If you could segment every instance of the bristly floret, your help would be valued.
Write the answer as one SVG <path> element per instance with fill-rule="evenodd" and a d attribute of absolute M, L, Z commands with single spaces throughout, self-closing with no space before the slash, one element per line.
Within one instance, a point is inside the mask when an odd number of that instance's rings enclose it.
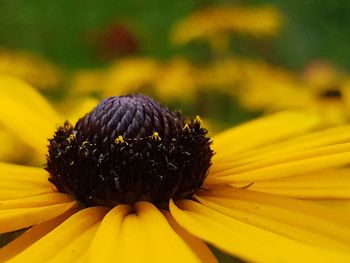
<path fill-rule="evenodd" d="M 81 118 L 74 127 L 67 122 L 56 131 L 50 142 L 47 160 L 47 169 L 50 174 L 49 180 L 55 185 L 60 192 L 70 194 L 86 206 L 102 205 L 112 207 L 120 203 L 132 204 L 141 200 L 149 201 L 160 207 L 165 207 L 171 198 L 175 199 L 190 198 L 201 186 L 205 180 L 213 152 L 210 148 L 210 139 L 206 137 L 207 131 L 201 127 L 200 119 L 196 118 L 186 123 L 179 113 L 173 112 L 148 97 L 138 94 L 126 96 L 109 98 L 103 101 L 90 113 Z"/>

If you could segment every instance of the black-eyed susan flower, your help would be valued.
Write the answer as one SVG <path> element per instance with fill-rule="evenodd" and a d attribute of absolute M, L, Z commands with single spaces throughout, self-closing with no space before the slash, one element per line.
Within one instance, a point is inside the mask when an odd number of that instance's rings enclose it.
<path fill-rule="evenodd" d="M 9 132 L 4 129 L 0 128 L 0 146 L 1 144 L 0 151 L 0 160 L 3 161 L 11 161 L 9 162 L 16 160 L 21 159 L 26 151 L 20 152 L 16 151 L 17 145 L 18 144 L 15 136 Z"/>
<path fill-rule="evenodd" d="M 193 101 L 197 90 L 199 88 L 196 75 L 198 70 L 186 58 L 177 58 L 167 61 L 162 61 L 151 58 L 138 58 L 128 58 L 120 60 L 104 70 L 90 70 L 77 72 L 72 81 L 71 85 L 72 95 L 80 96 L 82 94 L 96 93 L 104 97 L 117 94 L 120 95 L 138 92 L 152 94 L 163 101 L 168 101 L 181 99 L 187 101 Z"/>
<path fill-rule="evenodd" d="M 314 106 L 319 112 L 327 117 L 330 121 L 339 123 L 348 122 L 350 119 L 350 73 L 342 71 L 329 63 L 320 61 L 316 61 L 307 66 L 302 75 L 302 79 L 304 80 L 307 87 L 307 91 L 313 99 Z"/>
<path fill-rule="evenodd" d="M 273 66 L 263 62 L 247 62 L 245 63 L 241 63 L 239 82 L 239 87 L 236 93 L 242 106 L 252 110 L 264 110 L 269 112 L 292 109 L 305 109 L 305 105 L 312 103 L 312 98 L 306 91 L 303 82 L 298 79 L 297 74 L 279 67 Z"/>
<path fill-rule="evenodd" d="M 11 50 L 3 48 L 0 48 L 0 74 L 9 75 L 22 79 L 37 88 L 42 89 L 56 88 L 60 84 L 62 80 L 62 72 L 59 68 L 36 54 L 28 52 Z M 41 78 L 44 74 L 45 78 Z"/>
<path fill-rule="evenodd" d="M 266 36 L 276 34 L 281 24 L 281 16 L 278 10 L 272 7 L 248 7 L 228 5 L 219 6 L 207 7 L 197 11 L 182 20 L 176 24 L 171 35 L 171 40 L 176 44 L 186 44 L 191 41 L 197 39 L 204 39 L 209 41 L 212 45 L 214 50 L 226 50 L 228 46 L 228 35 L 231 33 L 240 33 L 254 35 L 262 35 Z"/>
<path fill-rule="evenodd" d="M 133 95 L 107 98 L 75 124 L 65 123 L 53 132 L 53 126 L 62 120 L 53 118 L 53 111 L 45 101 L 6 92 L 1 98 L 1 122 L 11 122 L 10 126 L 28 140 L 44 147 L 50 137 L 46 169 L 0 163 L 0 233 L 27 228 L 25 232 L 0 250 L 0 261 L 21 262 L 29 259 L 36 262 L 217 262 L 206 243 L 244 260 L 264 262 L 347 262 L 350 258 L 350 224 L 348 214 L 338 209 L 330 209 L 311 200 L 336 200 L 340 202 L 348 199 L 349 175 L 346 165 L 350 162 L 349 126 L 321 130 L 319 117 L 295 112 L 286 112 L 262 118 L 232 129 L 209 139 L 199 117 L 187 119 L 143 95 Z M 29 87 L 18 81 L 0 80 L 0 85 L 20 89 Z M 283 193 L 286 184 L 290 188 Z"/>
<path fill-rule="evenodd" d="M 326 63 L 315 63 L 308 66 L 301 75 L 268 65 L 256 67 L 249 67 L 242 71 L 242 88 L 238 89 L 238 96 L 241 103 L 244 107 L 254 110 L 264 110 L 268 112 L 290 109 L 299 109 L 311 111 L 321 116 L 325 122 L 332 124 L 347 123 L 350 118 L 350 80 L 349 75 L 344 72 L 337 70 Z"/>

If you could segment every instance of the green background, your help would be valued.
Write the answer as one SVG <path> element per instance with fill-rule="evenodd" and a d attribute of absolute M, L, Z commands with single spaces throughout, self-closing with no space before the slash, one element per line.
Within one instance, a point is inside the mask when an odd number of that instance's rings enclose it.
<path fill-rule="evenodd" d="M 254 45 L 243 40 L 241 45 L 235 48 L 235 52 L 250 56 L 264 57 L 269 62 L 294 69 L 298 69 L 304 66 L 310 60 L 323 58 L 329 60 L 344 69 L 350 69 L 350 57 L 349 53 L 350 39 L 350 1 L 344 0 L 327 0 L 323 1 L 309 0 L 300 1 L 290 0 L 281 1 L 275 0 L 224 1 L 196 0 L 174 1 L 150 0 L 120 0 L 116 1 L 106 0 L 94 1 L 90 0 L 78 1 L 63 0 L 59 1 L 31 0 L 1 0 L 0 5 L 0 45 L 8 47 L 27 49 L 38 52 L 53 61 L 66 68 L 91 67 L 105 63 L 99 59 L 98 52 L 94 44 L 97 33 L 109 23 L 116 20 L 128 25 L 138 40 L 140 54 L 150 55 L 161 58 L 166 58 L 176 54 L 185 54 L 199 59 L 205 53 L 205 47 L 198 45 L 190 45 L 184 48 L 174 47 L 169 40 L 169 31 L 174 23 L 197 8 L 207 5 L 222 3 L 236 3 L 246 5 L 266 4 L 277 6 L 285 17 L 283 27 L 279 35 L 272 40 L 259 44 L 265 47 L 255 50 L 247 47 Z"/>

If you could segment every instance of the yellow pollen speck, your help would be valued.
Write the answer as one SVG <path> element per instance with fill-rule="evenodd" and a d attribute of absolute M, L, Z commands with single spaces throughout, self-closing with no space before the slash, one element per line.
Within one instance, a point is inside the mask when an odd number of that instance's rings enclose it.
<path fill-rule="evenodd" d="M 120 135 L 115 139 L 115 143 L 117 144 L 121 144 L 125 143 L 125 141 L 122 135 Z"/>
<path fill-rule="evenodd" d="M 68 136 L 68 141 L 72 141 L 76 138 L 76 134 L 70 134 L 69 138 Z"/>
<path fill-rule="evenodd" d="M 183 126 L 182 130 L 190 130 L 190 128 L 188 124 L 186 123 L 184 127 Z"/>
<path fill-rule="evenodd" d="M 84 147 L 88 144 L 90 144 L 89 141 L 85 141 L 82 143 L 82 147 Z"/>
<path fill-rule="evenodd" d="M 201 125 L 202 124 L 202 120 L 201 120 L 200 116 L 196 115 L 194 122 L 196 124 Z"/>
<path fill-rule="evenodd" d="M 153 139 L 157 141 L 161 141 L 161 137 L 160 137 L 158 132 L 154 132 L 152 136 L 152 140 Z"/>

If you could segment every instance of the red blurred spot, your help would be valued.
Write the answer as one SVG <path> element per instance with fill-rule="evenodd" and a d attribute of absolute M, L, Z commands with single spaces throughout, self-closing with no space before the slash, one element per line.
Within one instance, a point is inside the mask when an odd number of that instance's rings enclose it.
<path fill-rule="evenodd" d="M 118 56 L 129 55 L 134 53 L 138 51 L 138 41 L 136 37 L 126 25 L 119 23 L 113 23 L 107 27 L 102 32 L 100 36 L 99 43 L 99 50 L 101 55 L 105 58 L 114 58 Z"/>

